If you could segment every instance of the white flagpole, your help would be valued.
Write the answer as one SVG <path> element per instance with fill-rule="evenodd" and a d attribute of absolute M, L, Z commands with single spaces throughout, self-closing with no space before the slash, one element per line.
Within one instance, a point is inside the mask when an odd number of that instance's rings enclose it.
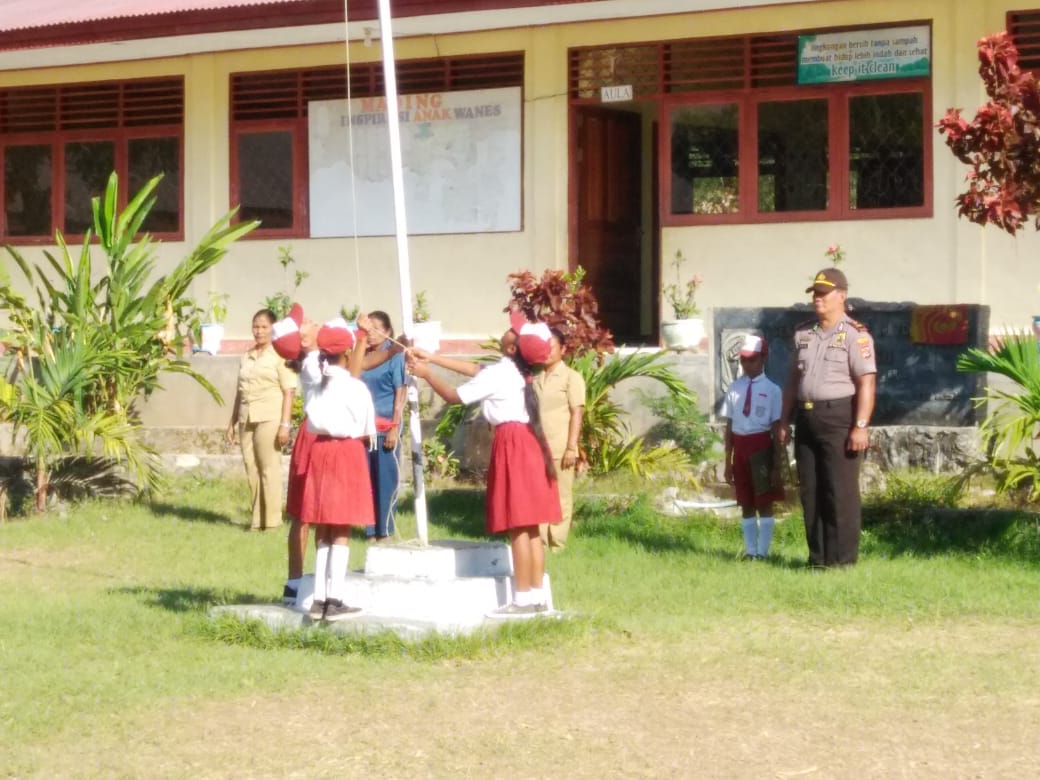
<path fill-rule="evenodd" d="M 414 328 L 407 227 L 404 194 L 397 85 L 390 5 L 389 0 L 378 0 L 379 16 L 391 158 L 392 183 L 394 196 L 395 226 L 399 272 L 403 333 L 412 337 Z M 409 422 L 417 530 L 419 541 L 424 546 L 428 544 L 427 514 L 417 385 L 413 377 L 409 377 L 407 393 L 409 408 Z"/>

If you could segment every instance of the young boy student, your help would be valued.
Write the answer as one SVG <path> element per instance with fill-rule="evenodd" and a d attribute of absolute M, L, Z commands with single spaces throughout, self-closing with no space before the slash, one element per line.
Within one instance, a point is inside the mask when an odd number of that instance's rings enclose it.
<path fill-rule="evenodd" d="M 742 526 L 746 559 L 763 559 L 767 556 L 774 530 L 773 502 L 784 498 L 780 469 L 783 452 L 779 444 L 778 432 L 782 413 L 782 390 L 763 374 L 769 346 L 762 336 L 748 335 L 741 346 L 739 354 L 742 375 L 733 381 L 727 390 L 720 415 L 727 419 L 724 441 L 725 449 L 725 481 L 735 487 L 736 499 L 742 510 Z"/>

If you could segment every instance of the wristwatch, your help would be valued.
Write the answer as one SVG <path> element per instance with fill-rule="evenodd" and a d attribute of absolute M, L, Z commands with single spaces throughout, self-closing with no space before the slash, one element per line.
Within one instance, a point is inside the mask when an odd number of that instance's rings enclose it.
<path fill-rule="evenodd" d="M 868 421 L 864 419 L 858 419 L 855 423 L 855 428 L 863 429 L 868 427 Z"/>

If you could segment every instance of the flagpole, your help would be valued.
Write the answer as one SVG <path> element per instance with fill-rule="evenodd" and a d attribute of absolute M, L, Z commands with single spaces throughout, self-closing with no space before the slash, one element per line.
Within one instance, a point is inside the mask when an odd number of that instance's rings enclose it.
<path fill-rule="evenodd" d="M 391 19 L 390 0 L 379 0 L 378 4 L 390 147 L 395 220 L 395 230 L 398 260 L 403 333 L 412 337 L 414 328 L 407 225 L 404 192 L 396 70 Z M 420 544 L 428 545 L 427 512 L 423 466 L 421 427 L 419 415 L 418 388 L 414 378 L 409 375 L 407 392 L 414 492 L 414 498 L 417 532 Z"/>

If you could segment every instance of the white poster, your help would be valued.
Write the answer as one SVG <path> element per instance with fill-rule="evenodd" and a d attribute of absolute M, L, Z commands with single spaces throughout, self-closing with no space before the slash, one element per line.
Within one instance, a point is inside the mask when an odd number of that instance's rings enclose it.
<path fill-rule="evenodd" d="M 518 87 L 496 89 L 429 93 L 398 96 L 407 222 L 409 234 L 444 234 L 517 231 L 521 229 L 521 93 Z M 385 98 L 356 98 L 348 100 L 313 101 L 309 105 L 310 230 L 312 237 L 352 236 L 356 230 L 359 237 L 394 234 L 393 194 Z M 353 131 L 353 165 L 350 153 L 350 127 Z"/>

